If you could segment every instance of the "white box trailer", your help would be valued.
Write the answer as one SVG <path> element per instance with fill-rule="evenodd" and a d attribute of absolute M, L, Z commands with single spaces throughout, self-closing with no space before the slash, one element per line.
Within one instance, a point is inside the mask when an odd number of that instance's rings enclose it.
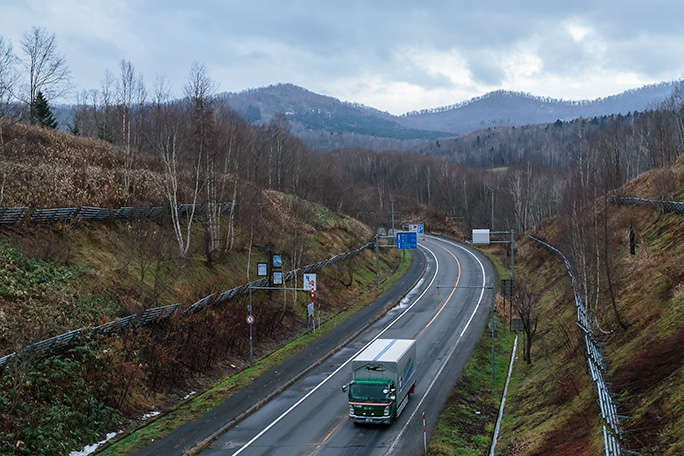
<path fill-rule="evenodd" d="M 415 389 L 416 349 L 415 340 L 399 339 L 377 339 L 367 347 L 352 360 L 352 381 L 342 389 L 348 393 L 349 403 L 349 419 L 355 423 L 380 423 L 389 424 L 400 415 L 407 403 L 410 395 Z"/>

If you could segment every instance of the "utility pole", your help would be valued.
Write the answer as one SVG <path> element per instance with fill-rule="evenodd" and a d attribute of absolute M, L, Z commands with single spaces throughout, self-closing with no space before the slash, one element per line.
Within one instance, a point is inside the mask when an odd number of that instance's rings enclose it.
<path fill-rule="evenodd" d="M 491 200 L 491 231 L 494 231 L 494 189 L 492 188 L 490 188 Z"/>
<path fill-rule="evenodd" d="M 391 209 L 391 221 L 392 235 L 396 234 L 395 233 L 394 228 L 395 224 L 394 209 L 394 203 L 395 197 L 394 195 L 390 195 Z"/>
<path fill-rule="evenodd" d="M 377 287 L 379 290 L 380 286 L 380 275 L 379 271 L 380 267 L 379 250 L 379 244 L 380 240 L 379 233 L 376 232 L 375 239 L 376 262 L 376 277 Z"/>

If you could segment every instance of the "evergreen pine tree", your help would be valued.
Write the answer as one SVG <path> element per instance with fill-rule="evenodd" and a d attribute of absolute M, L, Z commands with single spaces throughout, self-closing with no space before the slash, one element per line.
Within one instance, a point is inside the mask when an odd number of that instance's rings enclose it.
<path fill-rule="evenodd" d="M 34 102 L 33 111 L 34 118 L 33 123 L 37 124 L 46 128 L 57 129 L 58 124 L 51 111 L 47 100 L 43 96 L 42 92 L 39 91 Z"/>

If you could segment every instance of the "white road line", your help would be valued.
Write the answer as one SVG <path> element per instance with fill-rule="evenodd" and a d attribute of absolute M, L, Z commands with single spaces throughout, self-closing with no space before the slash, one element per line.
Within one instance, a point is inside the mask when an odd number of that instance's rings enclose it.
<path fill-rule="evenodd" d="M 401 440 L 402 435 L 405 433 L 413 417 L 420 409 L 425 399 L 441 375 L 444 369 L 449 362 L 452 356 L 472 321 L 482 302 L 485 289 L 485 273 L 483 264 L 472 252 L 457 244 L 447 240 L 442 240 L 463 250 L 472 256 L 479 264 L 482 271 L 482 288 L 478 302 L 464 328 L 460 334 L 457 341 L 448 353 L 446 359 L 441 365 L 437 373 L 431 382 L 404 426 L 388 450 L 385 454 L 390 455 L 396 454 L 396 446 Z"/>
<path fill-rule="evenodd" d="M 246 443 L 232 455 L 237 456 L 254 443 L 257 439 L 263 435 L 305 400 L 309 397 L 348 364 L 352 359 L 388 330 L 408 312 L 411 310 L 414 305 L 420 301 L 430 288 L 436 279 L 439 268 L 439 262 L 433 251 L 426 247 L 421 245 L 420 248 L 426 250 L 434 257 L 436 266 L 432 279 L 423 292 L 418 296 L 414 302 L 410 305 L 398 316 L 390 323 L 377 335 L 356 353 L 342 364 L 305 395 L 289 408 L 273 421 L 254 437 Z"/>

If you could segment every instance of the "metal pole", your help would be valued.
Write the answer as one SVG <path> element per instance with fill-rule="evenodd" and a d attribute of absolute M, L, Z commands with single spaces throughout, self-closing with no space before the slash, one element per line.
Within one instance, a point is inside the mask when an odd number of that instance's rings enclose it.
<path fill-rule="evenodd" d="M 392 230 L 392 235 L 396 234 L 395 233 L 394 228 L 395 223 L 394 212 L 394 195 L 390 195 L 391 206 Z"/>
<path fill-rule="evenodd" d="M 423 424 L 424 450 L 425 453 L 427 448 L 426 433 L 426 427 L 425 416 L 425 412 L 422 412 Z"/>
<path fill-rule="evenodd" d="M 494 231 L 494 189 L 492 188 L 490 188 L 491 198 L 491 230 Z"/>
<path fill-rule="evenodd" d="M 515 285 L 514 277 L 514 232 L 512 229 L 510 232 L 510 241 L 511 255 L 510 253 L 511 261 L 510 267 L 511 283 L 510 287 L 511 293 L 510 301 L 509 320 L 509 329 L 513 328 L 512 327 L 512 310 L 514 289 Z"/>
<path fill-rule="evenodd" d="M 376 232 L 375 240 L 376 260 L 376 275 L 377 287 L 379 290 L 380 286 L 380 275 L 379 270 L 380 266 L 379 255 L 379 236 Z"/>
<path fill-rule="evenodd" d="M 493 307 L 490 311 L 490 318 L 489 327 L 491 331 L 491 367 L 492 383 L 495 379 L 495 352 L 494 341 L 496 324 L 493 315 Z"/>
<path fill-rule="evenodd" d="M 513 281 L 514 277 L 514 232 L 512 229 L 510 233 L 511 238 L 510 242 L 511 248 L 511 278 Z"/>
<path fill-rule="evenodd" d="M 252 331 L 252 324 L 249 324 L 249 345 L 250 349 L 249 354 L 249 363 L 251 367 L 253 364 L 253 354 Z M 249 302 L 248 315 L 252 315 L 252 288 L 250 284 L 249 289 Z"/>

